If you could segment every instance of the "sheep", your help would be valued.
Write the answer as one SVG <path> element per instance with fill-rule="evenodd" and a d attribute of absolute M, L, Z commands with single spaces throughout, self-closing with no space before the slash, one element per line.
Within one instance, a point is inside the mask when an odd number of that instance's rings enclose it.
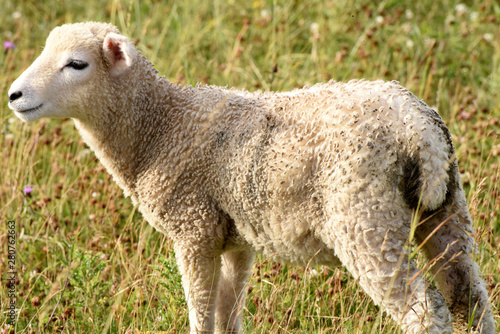
<path fill-rule="evenodd" d="M 262 253 L 275 259 L 303 265 L 345 266 L 371 298 L 395 319 L 407 333 L 447 333 L 467 331 L 469 322 L 475 331 L 490 334 L 496 331 L 485 285 L 471 256 L 473 251 L 472 224 L 460 178 L 450 133 L 437 113 L 396 82 L 370 81 L 330 82 L 288 92 L 254 92 L 211 86 L 181 86 L 167 81 L 126 37 L 111 24 L 88 22 L 60 26 L 51 31 L 42 54 L 12 85 L 9 91 L 9 106 L 22 121 L 29 122 L 45 117 L 71 118 L 84 140 L 149 223 L 172 240 L 187 302 L 191 332 L 240 333 L 245 296 L 245 284 L 255 253 Z M 408 255 L 412 241 L 424 253 L 437 287 L 432 286 Z"/>

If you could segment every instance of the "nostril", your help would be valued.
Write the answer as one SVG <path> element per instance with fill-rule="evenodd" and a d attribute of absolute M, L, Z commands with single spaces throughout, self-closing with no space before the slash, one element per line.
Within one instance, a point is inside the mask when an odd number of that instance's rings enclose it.
<path fill-rule="evenodd" d="M 21 91 L 17 91 L 17 92 L 12 93 L 9 97 L 10 102 L 12 102 L 16 100 L 22 96 L 22 92 Z"/>

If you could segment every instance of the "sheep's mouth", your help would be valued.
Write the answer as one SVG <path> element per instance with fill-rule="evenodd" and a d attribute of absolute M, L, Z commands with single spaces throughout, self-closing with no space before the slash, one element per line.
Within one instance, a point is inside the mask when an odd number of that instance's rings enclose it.
<path fill-rule="evenodd" d="M 38 106 L 33 108 L 22 110 L 18 110 L 17 112 L 25 114 L 23 113 L 30 113 L 38 111 L 43 107 L 43 103 Z"/>

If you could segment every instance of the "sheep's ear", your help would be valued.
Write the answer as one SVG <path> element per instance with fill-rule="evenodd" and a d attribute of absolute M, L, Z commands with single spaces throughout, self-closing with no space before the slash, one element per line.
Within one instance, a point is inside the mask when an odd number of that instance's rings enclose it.
<path fill-rule="evenodd" d="M 111 75 L 116 77 L 126 72 L 130 67 L 135 59 L 135 51 L 132 43 L 125 37 L 121 35 L 114 33 L 109 33 L 105 38 L 103 47 L 104 55 L 107 59 L 110 65 L 110 71 Z"/>

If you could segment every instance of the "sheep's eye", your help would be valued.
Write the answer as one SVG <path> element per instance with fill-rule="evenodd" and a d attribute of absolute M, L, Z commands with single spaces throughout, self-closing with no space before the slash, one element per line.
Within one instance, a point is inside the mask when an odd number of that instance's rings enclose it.
<path fill-rule="evenodd" d="M 72 60 L 65 66 L 72 68 L 76 70 L 82 70 L 86 68 L 89 64 L 83 61 L 77 60 Z"/>

